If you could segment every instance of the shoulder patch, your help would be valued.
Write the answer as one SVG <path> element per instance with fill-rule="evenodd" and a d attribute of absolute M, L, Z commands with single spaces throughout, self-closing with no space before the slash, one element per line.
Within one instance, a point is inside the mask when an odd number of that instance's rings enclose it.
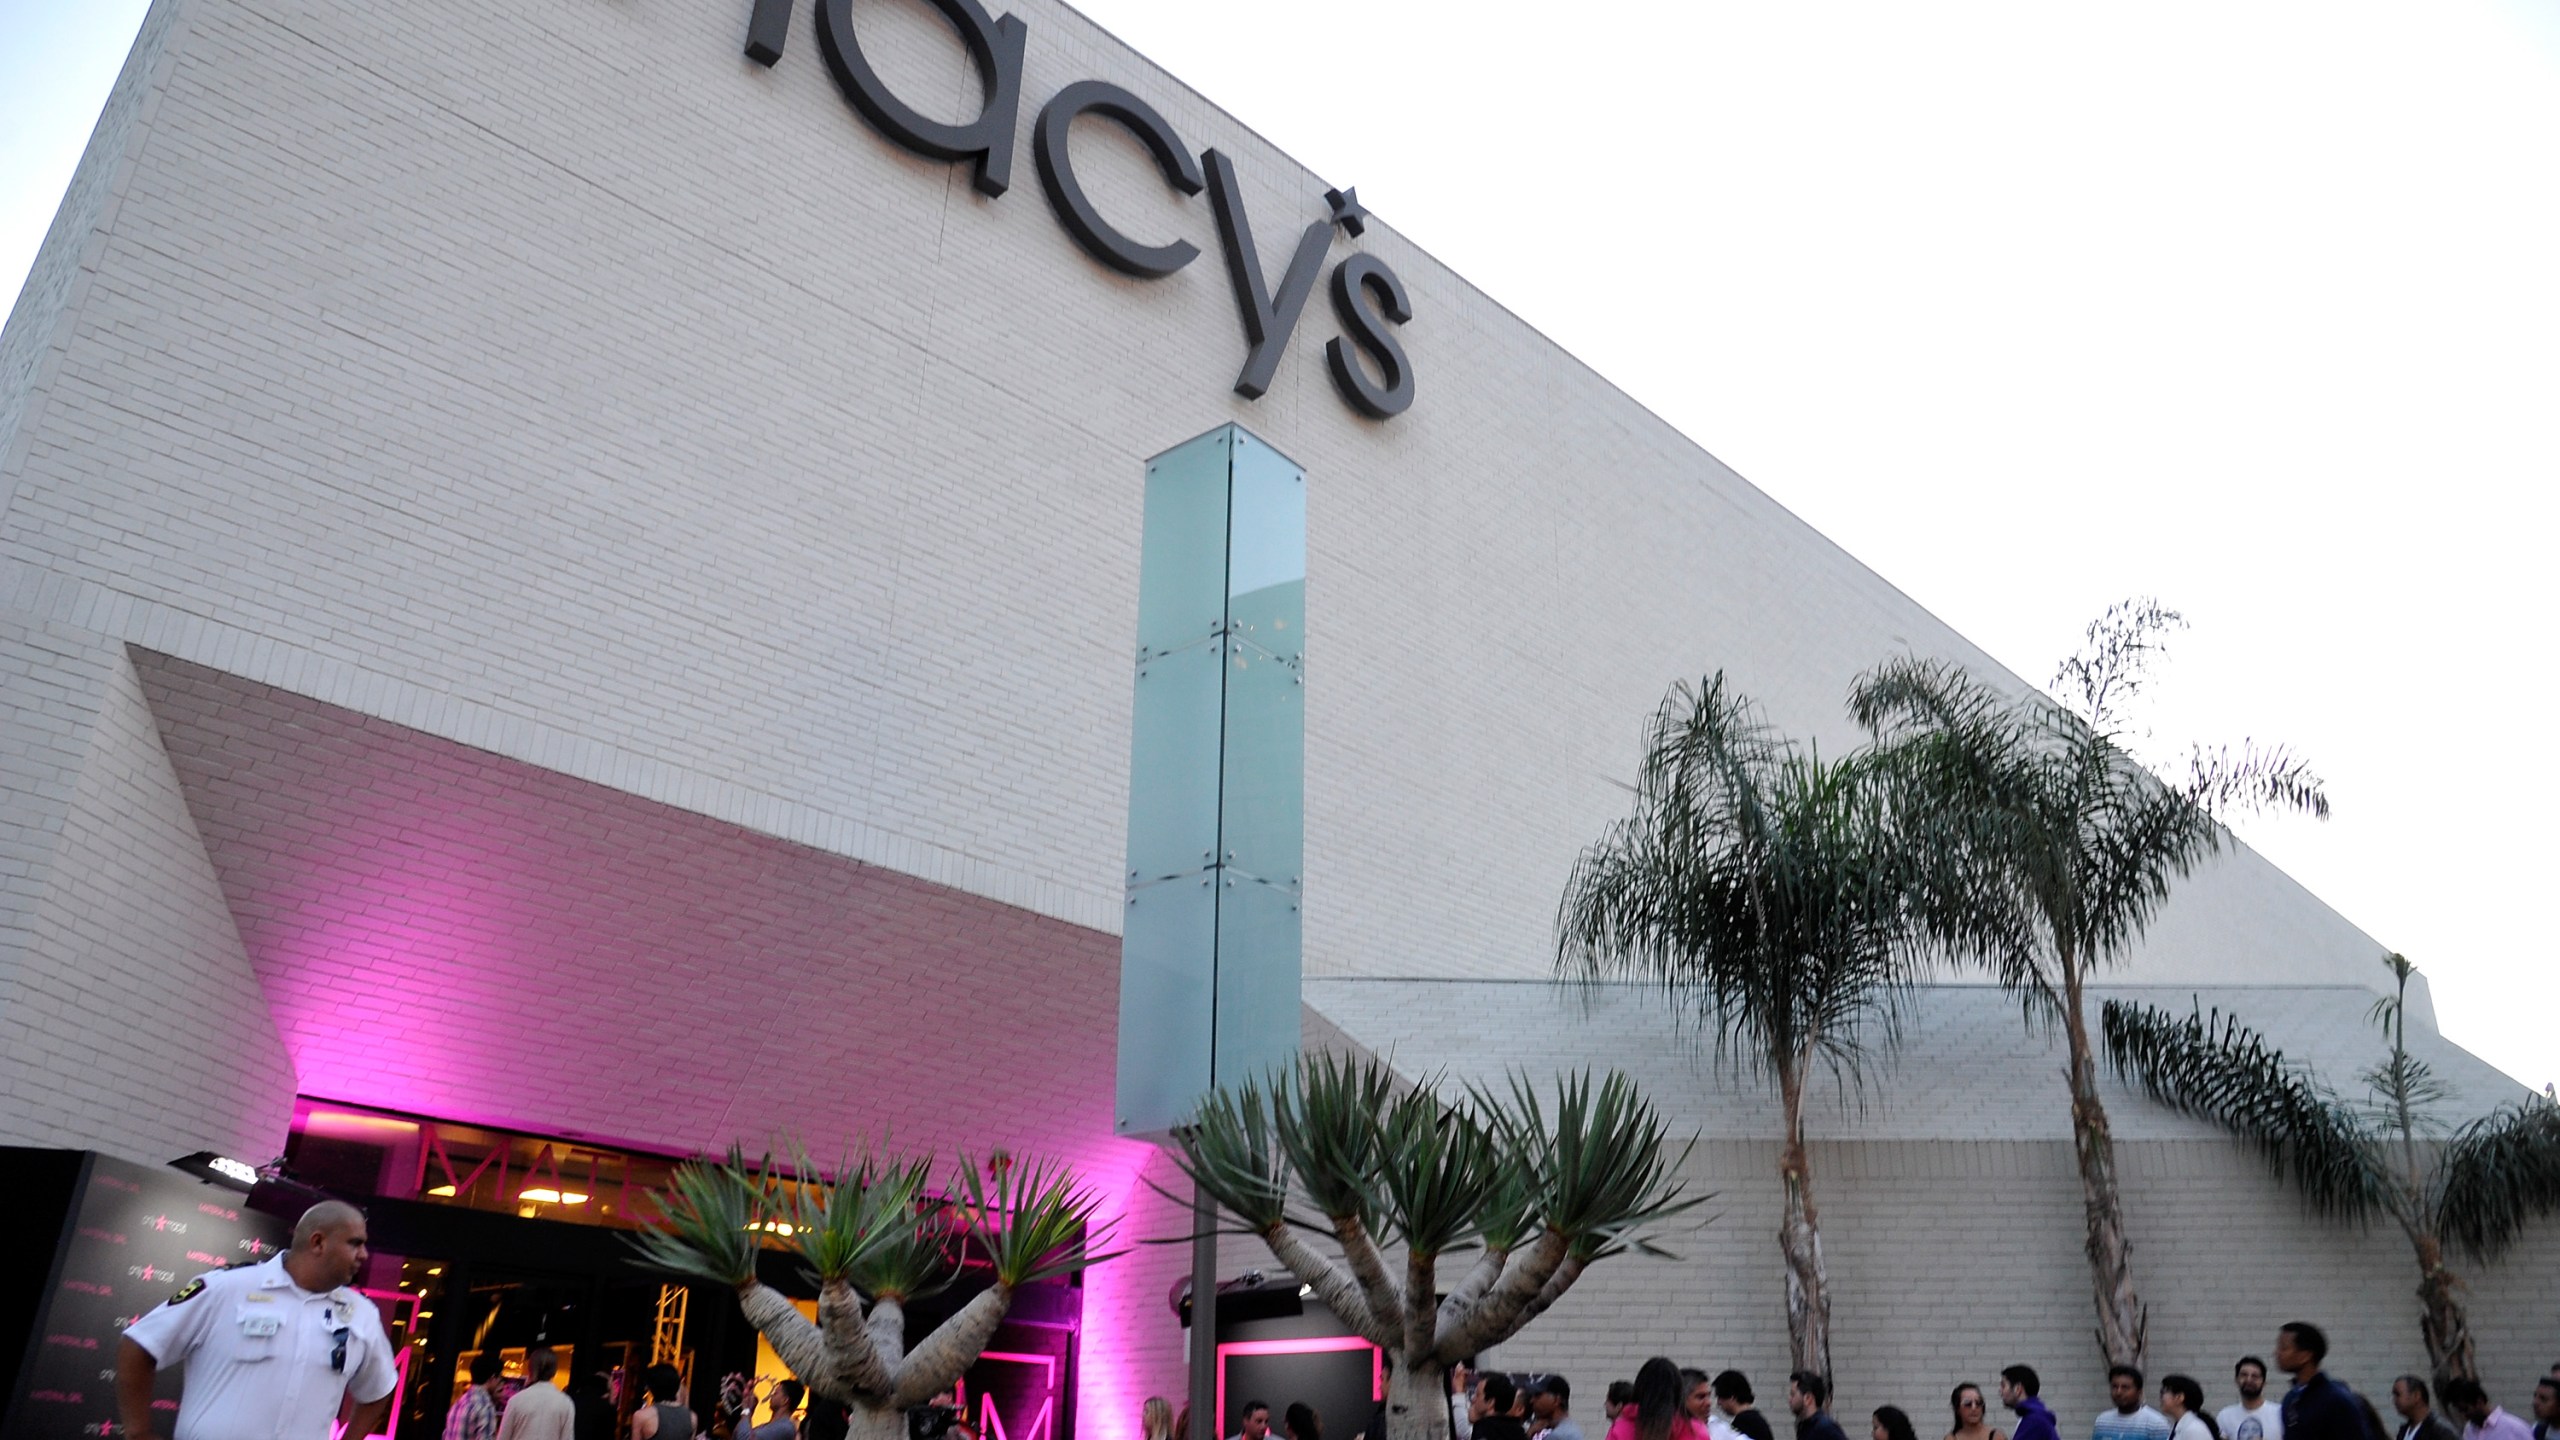
<path fill-rule="evenodd" d="M 190 1281 L 170 1296 L 168 1304 L 175 1305 L 188 1300 L 203 1292 L 206 1287 L 205 1277 L 199 1276 Z"/>

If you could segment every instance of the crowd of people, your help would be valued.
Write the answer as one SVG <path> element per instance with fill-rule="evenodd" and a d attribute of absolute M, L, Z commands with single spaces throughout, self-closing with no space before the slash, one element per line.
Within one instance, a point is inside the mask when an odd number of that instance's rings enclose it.
<path fill-rule="evenodd" d="M 2233 1401 L 2213 1409 L 2202 1382 L 2181 1372 L 2164 1375 L 2148 1404 L 2144 1372 L 2128 1364 L 2110 1368 L 2107 1405 L 2073 1440 L 2560 1440 L 2560 1363 L 2536 1385 L 2530 1423 L 2499 1406 L 2477 1380 L 2457 1378 L 2433 1388 L 2425 1377 L 2405 1373 L 2389 1383 L 2390 1420 L 2363 1394 L 2325 1371 L 2328 1341 L 2317 1325 L 2298 1321 L 2279 1328 L 2273 1353 L 2276 1369 L 2292 1379 L 2281 1399 L 2268 1397 L 2269 1363 L 2256 1355 L 2242 1356 L 2233 1367 Z M 1603 1440 L 1779 1440 L 1747 1376 L 1733 1368 L 1711 1374 L 1658 1357 L 1645 1362 L 1633 1379 L 1611 1382 L 1603 1404 Z M 1587 1440 L 1572 1410 L 1572 1387 L 1563 1375 L 1478 1373 L 1461 1363 L 1450 1370 L 1449 1440 Z M 2001 1371 L 1995 1387 L 2005 1426 L 1979 1384 L 1961 1381 L 1949 1392 L 1947 1440 L 2064 1440 L 2065 1427 L 2042 1398 L 2040 1376 L 2020 1363 Z M 1785 1403 L 1795 1440 L 1851 1440 L 1832 1410 L 1832 1387 L 1819 1372 L 1797 1371 L 1788 1376 Z M 1888 1403 L 1870 1411 L 1868 1440 L 1923 1440 L 1910 1410 Z M 1143 1413 L 1144 1440 L 1188 1440 L 1188 1416 L 1154 1397 Z M 1322 1418 L 1302 1402 L 1282 1411 L 1281 1440 L 1325 1440 Z M 1274 1429 L 1270 1404 L 1250 1399 L 1239 1409 L 1234 1440 L 1267 1440 Z M 1371 1415 L 1351 1440 L 1385 1440 L 1382 1410 Z"/>
<path fill-rule="evenodd" d="M 156 1381 L 162 1366 L 186 1369 L 177 1438 L 214 1435 L 328 1436 L 379 1433 L 389 1418 L 397 1382 L 393 1348 L 373 1304 L 350 1289 L 370 1258 L 366 1218 L 350 1205 L 328 1200 L 303 1214 L 286 1249 L 262 1263 L 203 1274 L 125 1328 L 114 1371 L 120 1437 L 155 1440 Z M 2477 1379 L 2398 1376 L 2387 1389 L 2395 1425 L 2363 1394 L 2325 1372 L 2328 1343 L 2318 1326 L 2297 1321 L 2278 1328 L 2271 1367 L 2252 1354 L 2233 1367 L 2234 1401 L 2215 1411 L 2195 1378 L 2172 1372 L 2150 1393 L 2141 1370 L 2120 1364 L 2108 1373 L 2108 1406 L 2091 1421 L 2084 1440 L 2560 1440 L 2560 1363 L 2535 1387 L 2529 1423 L 2497 1404 Z M 444 1440 L 838 1440 L 847 1432 L 844 1407 L 808 1396 L 798 1380 L 728 1376 L 706 1422 L 685 1404 L 683 1376 L 663 1363 L 643 1370 L 627 1423 L 605 1377 L 589 1372 L 558 1386 L 555 1352 L 531 1348 L 519 1385 L 502 1376 L 494 1354 L 477 1355 L 445 1418 Z M 1606 1390 L 1602 1440 L 1778 1440 L 1747 1376 L 1731 1368 L 1712 1375 L 1657 1357 Z M 1565 1376 L 1474 1373 L 1462 1364 L 1450 1372 L 1448 1440 L 1588 1440 Z M 2030 1365 L 2001 1370 L 1995 1393 L 2011 1420 L 2004 1429 L 1977 1383 L 1957 1383 L 1949 1394 L 1949 1440 L 2065 1440 Z M 1784 1396 L 1796 1440 L 1848 1440 L 1822 1373 L 1791 1373 Z M 909 1440 L 979 1440 L 954 1391 L 907 1414 Z M 1145 1440 L 1190 1440 L 1188 1416 L 1151 1397 L 1141 1413 Z M 1868 1440 L 1923 1440 L 1909 1410 L 1888 1403 L 1870 1411 Z M 1282 1440 L 1325 1440 L 1323 1417 L 1302 1400 L 1281 1411 Z M 1231 1440 L 1271 1440 L 1270 1404 L 1248 1399 Z M 1351 1429 L 1350 1440 L 1388 1440 L 1383 1401 Z M 324 1380 L 279 1385 L 280 1356 L 300 1357 Z M 2292 1379 L 2280 1401 L 2266 1397 L 2272 1372 Z"/>

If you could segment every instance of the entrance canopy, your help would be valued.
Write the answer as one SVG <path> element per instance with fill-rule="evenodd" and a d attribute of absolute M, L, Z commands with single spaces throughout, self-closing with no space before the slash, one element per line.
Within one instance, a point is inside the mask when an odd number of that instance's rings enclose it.
<path fill-rule="evenodd" d="M 1125 1172 L 1146 1152 L 1109 1136 L 1118 953 L 1112 937 L 762 835 L 183 662 L 145 655 L 140 668 L 161 735 L 304 1093 L 398 1110 L 689 1151 L 797 1135 L 823 1154 L 892 1132 L 903 1147 L 1037 1149 Z"/>

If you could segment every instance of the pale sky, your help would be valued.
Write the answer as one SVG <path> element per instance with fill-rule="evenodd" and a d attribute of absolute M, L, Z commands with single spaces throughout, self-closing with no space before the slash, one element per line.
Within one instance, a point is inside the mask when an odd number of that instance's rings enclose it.
<path fill-rule="evenodd" d="M 2560 438 L 2560 0 L 2154 5 L 1704 3 L 1527 6 L 1418 0 L 1083 0 L 1084 11 L 1310 166 L 1652 408 L 2021 674 L 2043 682 L 2089 618 L 2122 596 L 2154 594 L 2189 616 L 2153 720 L 2160 741 L 2282 739 L 2308 755 L 2329 783 L 2334 819 L 2243 822 L 2242 833 L 2336 908 L 2429 973 L 2446 1033 L 2534 1086 L 2560 1081 L 2560 946 L 2533 917 L 2554 886 L 2560 769 L 2531 762 L 2534 716 L 2553 711 L 2551 619 Z M 141 15 L 137 0 L 0 0 L 0 283 L 14 295 Z"/>

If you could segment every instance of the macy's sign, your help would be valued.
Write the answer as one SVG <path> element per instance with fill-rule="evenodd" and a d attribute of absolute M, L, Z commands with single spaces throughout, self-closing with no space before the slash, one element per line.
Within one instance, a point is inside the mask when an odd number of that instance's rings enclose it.
<path fill-rule="evenodd" d="M 1322 270 L 1335 228 L 1360 236 L 1367 220 L 1352 188 L 1327 191 L 1329 217 L 1308 224 L 1275 288 L 1261 264 L 1232 163 L 1215 148 L 1193 155 L 1164 118 L 1140 97 L 1107 81 L 1083 80 L 1065 85 L 1041 108 L 1032 128 L 1033 157 L 1044 189 L 1063 228 L 1095 259 L 1135 278 L 1159 278 L 1196 260 L 1199 248 L 1181 240 L 1151 246 L 1126 235 L 1101 214 L 1077 179 L 1067 141 L 1074 120 L 1088 114 L 1118 123 L 1141 142 L 1169 186 L 1189 197 L 1208 191 L 1248 350 L 1233 389 L 1250 399 L 1264 395 Z M 1018 128 L 1027 27 L 1016 15 L 993 19 L 979 0 L 929 0 L 956 29 L 974 62 L 984 97 L 980 113 L 966 122 L 942 122 L 922 115 L 894 95 L 865 56 L 853 22 L 854 0 L 814 0 L 814 29 L 823 60 L 852 107 L 883 135 L 921 156 L 973 165 L 975 189 L 993 198 L 1009 188 Z M 1343 333 L 1326 345 L 1328 371 L 1345 400 L 1361 413 L 1382 420 L 1408 409 L 1415 393 L 1410 363 L 1391 328 L 1412 318 L 1405 287 L 1383 260 L 1361 251 L 1332 268 L 1329 290 Z M 784 52 L 796 0 L 753 0 L 745 54 L 770 67 Z M 1354 352 L 1355 346 L 1379 372 L 1374 380 Z"/>

